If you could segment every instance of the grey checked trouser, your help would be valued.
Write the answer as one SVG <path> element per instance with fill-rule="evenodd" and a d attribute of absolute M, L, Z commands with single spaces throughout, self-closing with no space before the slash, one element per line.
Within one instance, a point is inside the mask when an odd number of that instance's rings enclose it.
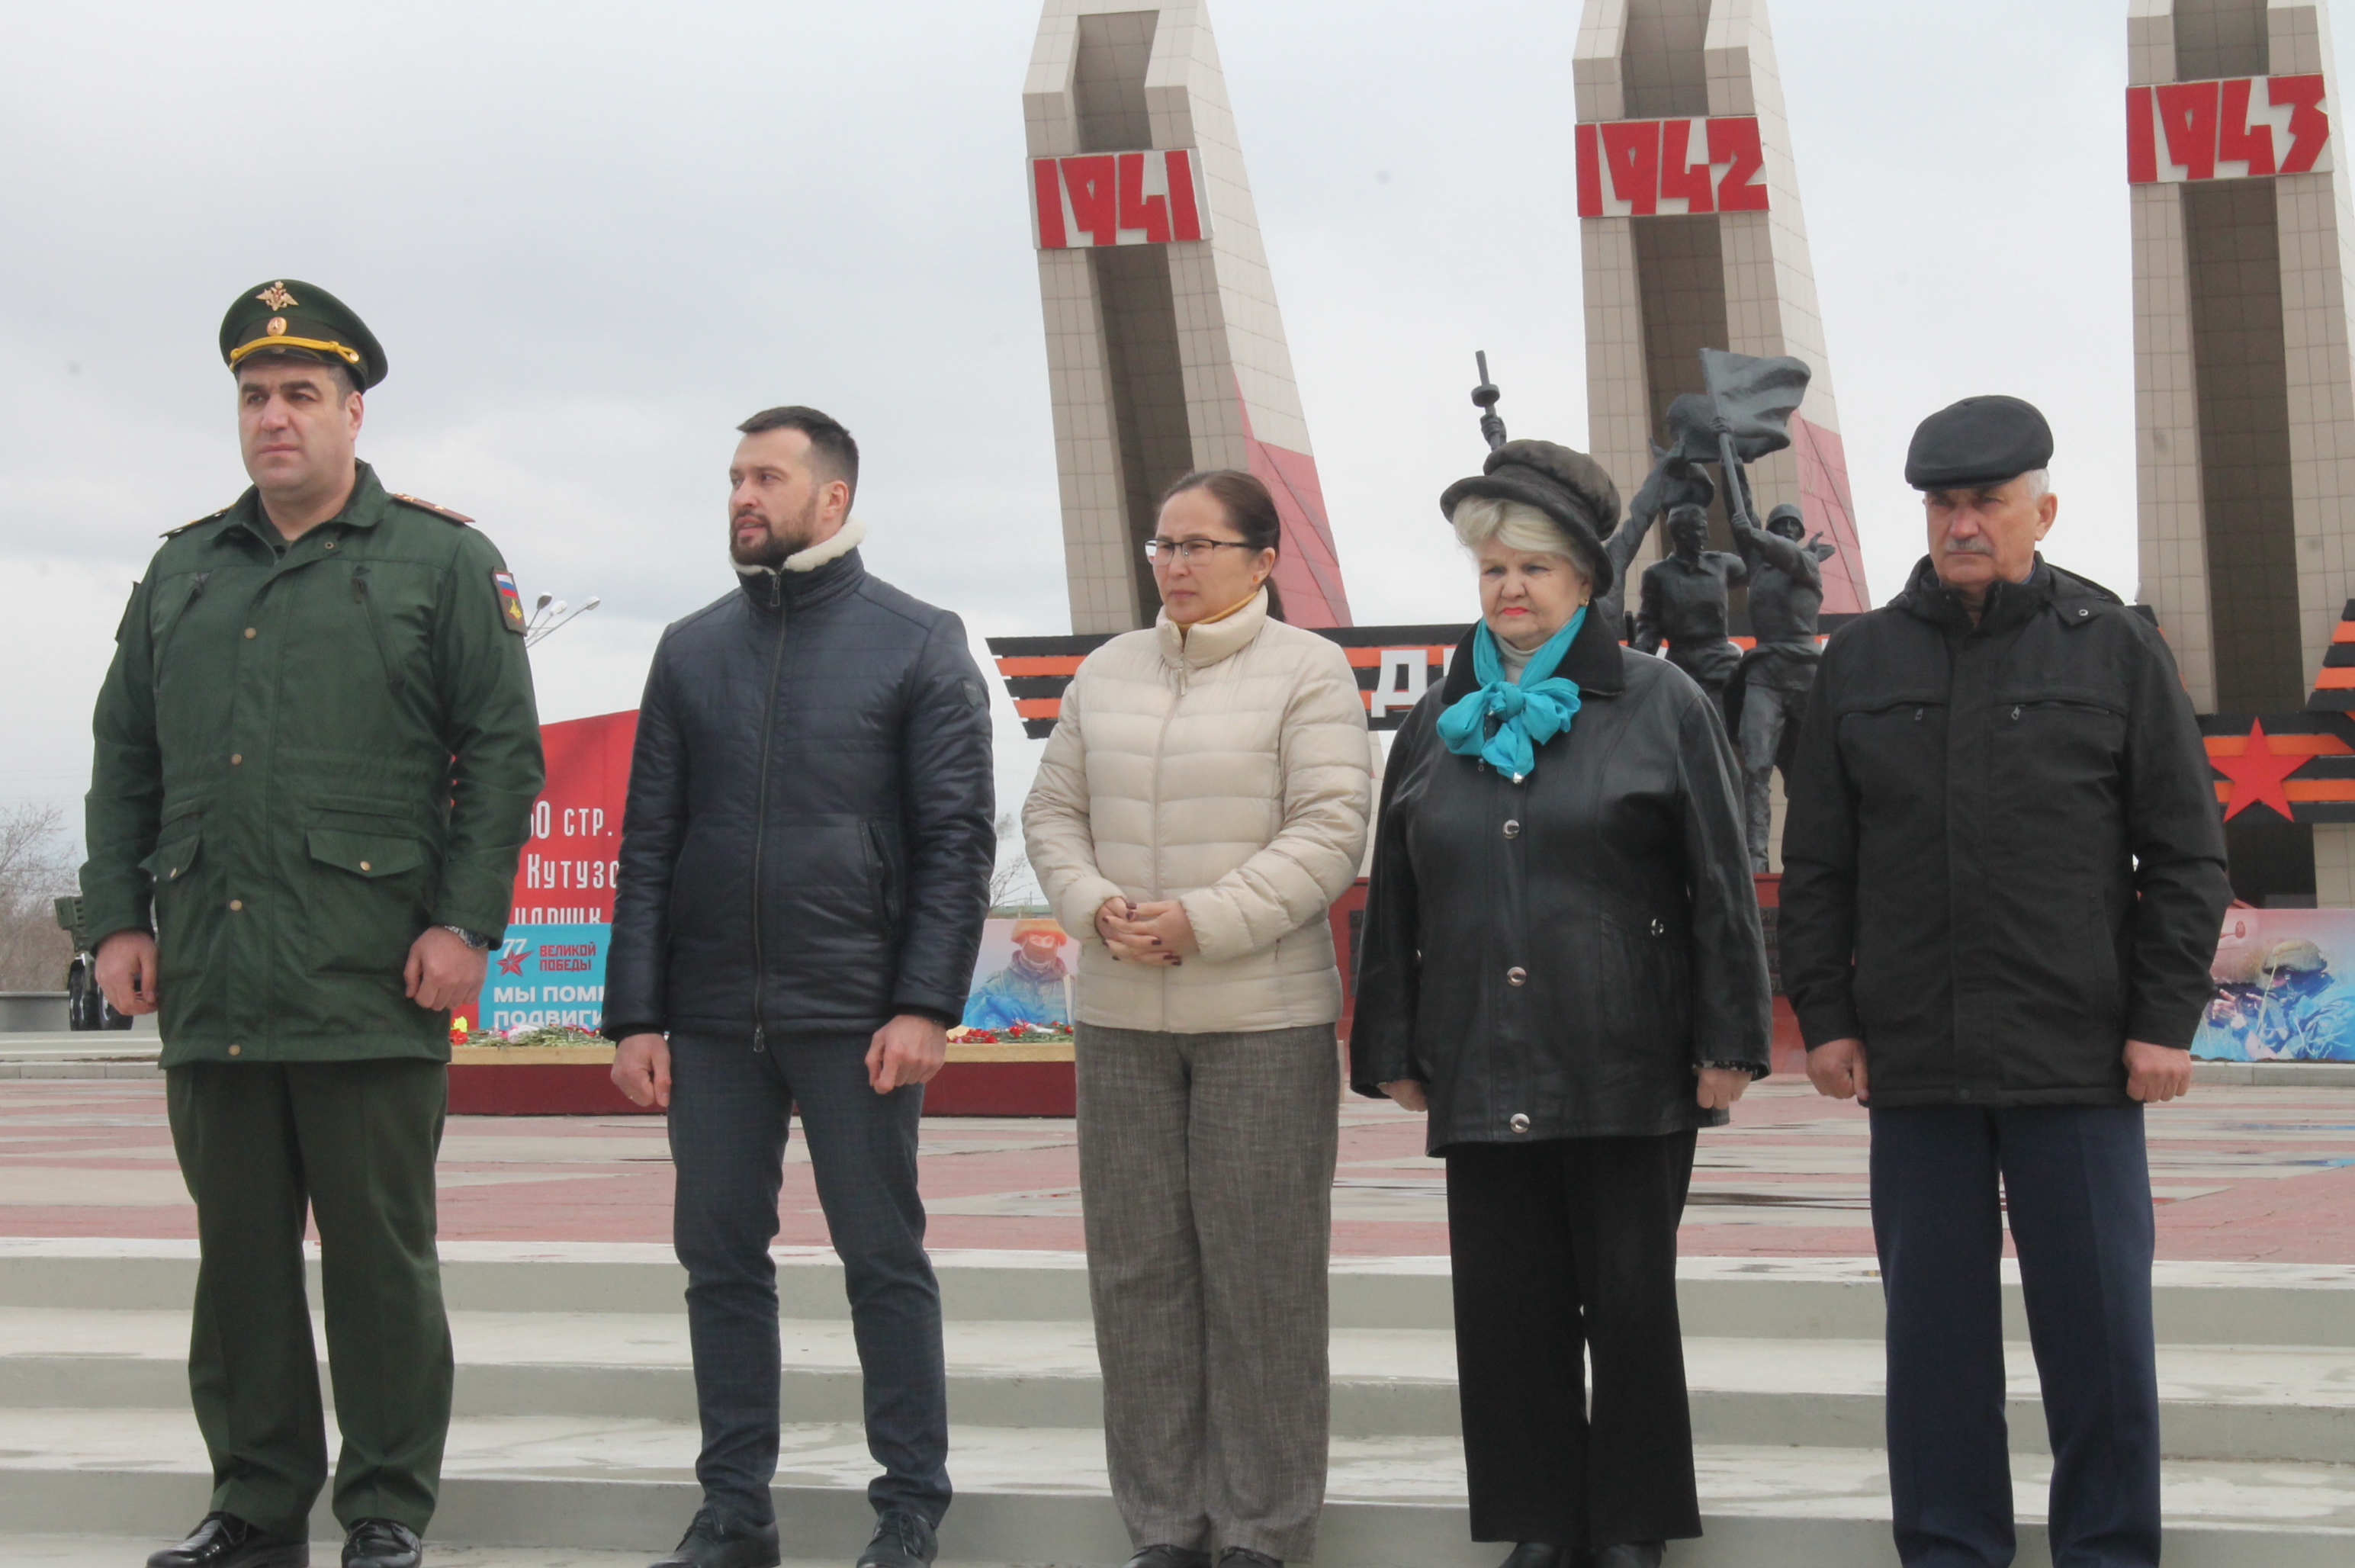
<path fill-rule="evenodd" d="M 1327 1472 L 1328 1431 L 1327 1269 L 1339 1085 L 1335 1032 L 1330 1025 L 1249 1033 L 1176 1034 L 1080 1025 L 1077 1029 L 1078 1130 L 1090 1283 L 1104 1392 L 1107 1456 L 1114 1495 L 1136 1547 L 1245 1548 L 1290 1563 L 1312 1559 Z"/>

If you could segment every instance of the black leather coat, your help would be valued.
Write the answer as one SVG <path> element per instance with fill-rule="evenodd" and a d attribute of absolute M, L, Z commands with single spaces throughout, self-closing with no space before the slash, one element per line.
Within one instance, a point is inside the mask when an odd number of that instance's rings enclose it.
<path fill-rule="evenodd" d="M 1439 711 L 1475 688 L 1470 638 L 1458 648 L 1444 687 L 1423 698 L 1398 733 L 1386 771 L 1359 965 L 1351 1045 L 1353 1087 L 1370 1096 L 1383 1082 L 1411 1077 L 1428 1084 L 1430 1150 L 1467 1143 L 1665 1134 L 1727 1120 L 1695 1103 L 1699 1065 L 1743 1062 L 1764 1076 L 1769 1062 L 1771 993 L 1742 823 L 1740 773 L 1714 703 L 1666 661 L 1624 650 L 1601 619 L 1590 615 L 1558 671 L 1581 686 L 1582 705 L 1571 731 L 1539 750 L 1534 771 L 1518 785 L 1480 761 L 1449 752 L 1434 732 Z"/>
<path fill-rule="evenodd" d="M 605 1004 L 607 1036 L 678 1029 L 741 1035 L 871 1031 L 901 1011 L 956 1022 L 971 980 L 995 858 L 994 784 L 987 697 L 959 619 L 868 576 L 855 549 L 808 572 L 765 572 L 667 629 L 655 656 L 639 717 L 623 830 Z"/>
<path fill-rule="evenodd" d="M 2190 703 L 2158 630 L 2106 590 L 2040 560 L 2026 582 L 1997 586 L 1977 625 L 1924 559 L 1902 594 L 1833 635 L 1821 663 L 1793 775 L 1779 913 L 1783 973 L 1806 1043 L 1861 1038 L 1872 1105 L 2129 1104 L 2121 1053 L 2126 1038 L 2188 1047 L 2212 991 L 2209 974 L 2230 892 L 2214 784 Z"/>

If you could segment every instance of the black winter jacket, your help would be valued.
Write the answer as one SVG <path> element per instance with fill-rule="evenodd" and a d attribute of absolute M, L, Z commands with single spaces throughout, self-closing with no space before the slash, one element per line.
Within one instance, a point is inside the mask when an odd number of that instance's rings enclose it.
<path fill-rule="evenodd" d="M 2124 1041 L 2189 1046 L 2200 1018 L 2228 891 L 2213 775 L 2173 660 L 2155 627 L 2105 590 L 2041 560 L 2025 583 L 1997 585 L 1977 628 L 1924 559 L 1902 594 L 1834 634 L 1822 661 L 1801 737 L 1785 837 L 1780 930 L 1783 974 L 1807 1045 L 1861 1038 L 1872 1105 L 2125 1104 Z"/>
<path fill-rule="evenodd" d="M 640 711 L 623 829 L 605 1004 L 607 1036 L 682 1029 L 741 1035 L 871 1031 L 901 1011 L 957 1022 L 973 973 L 995 858 L 994 784 L 987 697 L 958 618 L 868 576 L 855 549 L 805 572 L 763 572 L 743 578 L 739 590 L 667 628 L 655 656 Z"/>
<path fill-rule="evenodd" d="M 1475 688 L 1470 637 L 1458 648 L 1443 688 L 1425 696 L 1399 731 L 1386 769 L 1359 964 L 1350 1044 L 1353 1087 L 1371 1096 L 1392 1079 L 1422 1080 L 1430 1096 L 1428 1147 L 1670 1133 L 1727 1120 L 1696 1104 L 1697 1067 L 1717 1061 L 1768 1071 L 1771 997 L 1753 881 L 1748 869 L 1738 768 L 1716 706 L 1673 665 L 1623 649 L 1603 619 L 1590 615 L 1558 671 L 1582 688 L 1572 729 L 1539 750 L 1534 771 L 1519 784 L 1479 761 L 1450 752 L 1434 732 L 1439 712 Z"/>

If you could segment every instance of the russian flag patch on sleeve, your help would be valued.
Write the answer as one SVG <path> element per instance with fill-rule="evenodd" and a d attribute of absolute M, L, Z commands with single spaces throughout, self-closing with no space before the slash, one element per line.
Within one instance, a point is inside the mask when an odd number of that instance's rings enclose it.
<path fill-rule="evenodd" d="M 527 619 L 514 575 L 506 571 L 494 571 L 491 575 L 500 603 L 503 623 L 509 631 L 522 635 L 527 631 Z"/>

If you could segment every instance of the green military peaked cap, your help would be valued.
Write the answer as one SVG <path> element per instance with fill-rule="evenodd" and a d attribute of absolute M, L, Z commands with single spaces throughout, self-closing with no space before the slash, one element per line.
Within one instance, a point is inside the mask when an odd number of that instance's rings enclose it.
<path fill-rule="evenodd" d="M 364 390 L 384 380 L 389 368 L 383 347 L 357 314 L 325 290 L 298 280 L 275 280 L 248 290 L 230 306 L 221 324 L 219 342 L 224 362 L 234 369 L 249 355 L 269 349 L 301 350 L 349 366 Z"/>

